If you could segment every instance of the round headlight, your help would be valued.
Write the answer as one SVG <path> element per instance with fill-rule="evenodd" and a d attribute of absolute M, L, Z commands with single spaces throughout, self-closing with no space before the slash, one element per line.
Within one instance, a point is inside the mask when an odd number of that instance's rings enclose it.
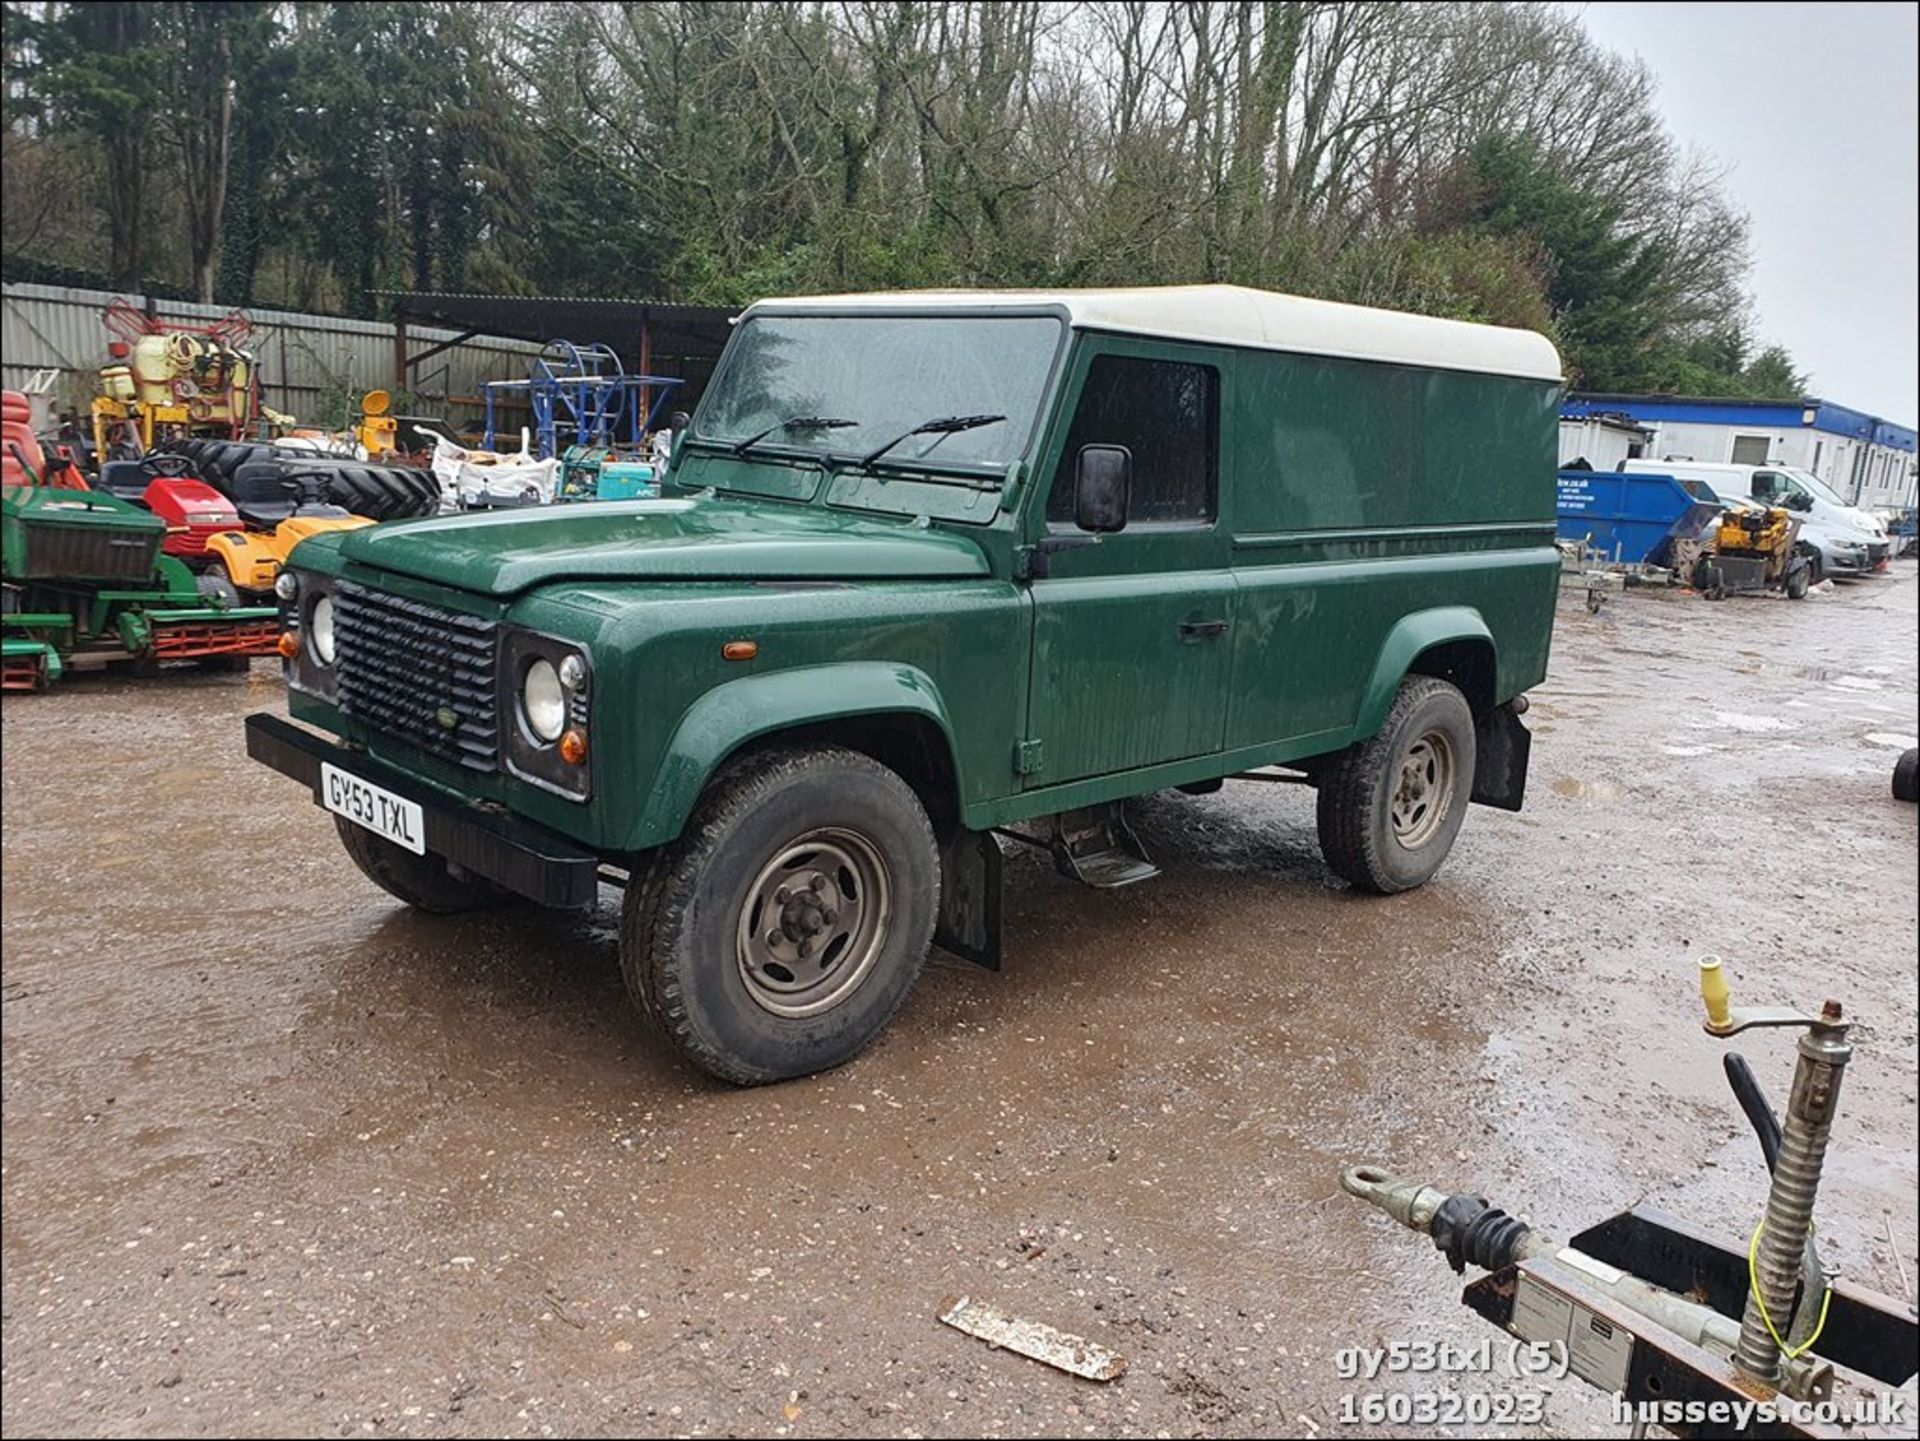
<path fill-rule="evenodd" d="M 314 603 L 309 620 L 309 636 L 313 652 L 323 665 L 332 665 L 335 659 L 336 649 L 333 602 L 329 596 L 321 596 Z"/>
<path fill-rule="evenodd" d="M 281 601 L 289 603 L 296 599 L 299 591 L 299 585 L 296 575 L 288 569 L 282 569 L 276 577 L 274 584 L 274 592 Z"/>
<path fill-rule="evenodd" d="M 545 659 L 536 659 L 529 666 L 523 679 L 522 706 L 529 729 L 541 741 L 550 743 L 558 739 L 565 728 L 567 708 L 566 700 L 560 677 L 552 663 Z"/>

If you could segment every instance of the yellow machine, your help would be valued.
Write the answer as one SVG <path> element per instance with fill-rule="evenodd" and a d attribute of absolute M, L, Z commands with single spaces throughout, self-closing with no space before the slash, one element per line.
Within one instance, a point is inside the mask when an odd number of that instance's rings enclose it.
<path fill-rule="evenodd" d="M 1789 511 L 1776 507 L 1745 505 L 1727 508 L 1713 536 L 1713 550 L 1696 563 L 1695 586 L 1715 600 L 1730 594 L 1780 589 L 1792 600 L 1805 597 L 1812 577 L 1806 557 L 1796 549 L 1798 521 Z"/>
<path fill-rule="evenodd" d="M 396 451 L 397 421 L 389 414 L 392 399 L 386 390 L 377 389 L 366 392 L 361 401 L 362 419 L 355 431 L 356 438 L 369 460 L 377 460 Z"/>
<path fill-rule="evenodd" d="M 208 565 L 200 580 L 202 592 L 233 604 L 272 593 L 279 570 L 299 542 L 312 535 L 373 525 L 372 519 L 353 514 L 324 500 L 324 478 L 293 476 L 291 489 L 281 487 L 276 476 L 267 476 L 264 481 L 277 487 L 271 492 L 249 493 L 249 487 L 263 483 L 243 474 L 236 484 L 235 506 L 247 530 L 226 532 L 209 537 L 205 543 Z"/>
<path fill-rule="evenodd" d="M 252 325 L 238 310 L 215 322 L 203 325 L 148 314 L 117 298 L 103 310 L 103 322 L 110 336 L 109 363 L 101 368 L 91 409 L 96 455 L 104 459 L 117 448 L 144 454 L 161 438 L 198 435 L 238 440 L 262 412 L 257 366 L 251 349 Z"/>

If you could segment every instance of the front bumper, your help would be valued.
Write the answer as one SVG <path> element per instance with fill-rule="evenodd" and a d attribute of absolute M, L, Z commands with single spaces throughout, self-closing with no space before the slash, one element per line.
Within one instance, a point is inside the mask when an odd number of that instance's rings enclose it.
<path fill-rule="evenodd" d="M 251 758 L 307 785 L 315 803 L 320 804 L 320 767 L 324 761 L 421 805 L 427 850 L 546 907 L 571 908 L 589 905 L 597 898 L 599 856 L 566 838 L 522 820 L 452 803 L 446 795 L 357 751 L 343 747 L 268 713 L 255 713 L 246 719 L 247 750 Z"/>
<path fill-rule="evenodd" d="M 1829 574 L 1856 576 L 1867 573 L 1864 552 L 1824 552 L 1823 558 L 1825 567 Z"/>

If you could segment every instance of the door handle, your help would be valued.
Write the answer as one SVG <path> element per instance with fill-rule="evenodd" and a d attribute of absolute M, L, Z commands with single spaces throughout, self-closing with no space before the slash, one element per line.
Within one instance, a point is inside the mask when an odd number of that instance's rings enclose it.
<path fill-rule="evenodd" d="M 1178 630 L 1183 639 L 1212 638 L 1222 635 L 1228 630 L 1230 623 L 1226 618 L 1201 621 L 1188 621 L 1180 623 Z"/>

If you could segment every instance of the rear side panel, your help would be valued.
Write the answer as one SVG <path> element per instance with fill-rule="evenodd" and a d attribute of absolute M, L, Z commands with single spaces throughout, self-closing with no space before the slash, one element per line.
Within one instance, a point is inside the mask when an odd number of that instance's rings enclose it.
<path fill-rule="evenodd" d="M 1495 699 L 1504 700 L 1544 679 L 1558 576 L 1554 541 L 1558 387 L 1535 381 L 1280 354 L 1245 354 L 1234 370 L 1225 423 L 1237 598 L 1235 662 L 1226 748 L 1281 740 L 1342 745 L 1354 737 L 1382 649 L 1403 619 L 1424 612 L 1465 610 L 1480 622 L 1458 627 L 1464 640 L 1484 628 L 1496 654 Z"/>

